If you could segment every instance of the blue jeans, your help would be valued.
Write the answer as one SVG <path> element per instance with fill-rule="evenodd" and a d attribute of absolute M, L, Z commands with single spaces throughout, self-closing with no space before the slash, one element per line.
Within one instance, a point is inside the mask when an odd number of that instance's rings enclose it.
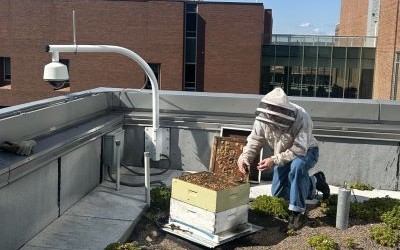
<path fill-rule="evenodd" d="M 308 171 L 317 163 L 319 156 L 319 147 L 313 147 L 308 149 L 307 154 L 304 156 L 297 157 L 292 161 L 282 166 L 275 166 L 272 183 L 272 195 L 274 196 L 283 198 L 289 202 L 289 210 L 304 213 L 306 208 L 305 200 L 314 198 L 315 193 L 316 181 L 314 177 L 308 175 Z"/>

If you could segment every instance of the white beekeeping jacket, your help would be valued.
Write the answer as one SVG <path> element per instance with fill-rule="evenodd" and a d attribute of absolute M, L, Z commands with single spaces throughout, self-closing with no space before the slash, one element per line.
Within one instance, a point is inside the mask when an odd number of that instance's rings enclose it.
<path fill-rule="evenodd" d="M 268 119 L 257 116 L 251 133 L 247 139 L 247 144 L 244 148 L 242 154 L 239 159 L 239 161 L 246 159 L 248 162 L 252 162 L 266 142 L 274 152 L 272 158 L 275 164 L 281 166 L 293 160 L 298 156 L 305 156 L 309 147 L 314 147 L 319 144 L 312 134 L 313 124 L 311 119 L 307 112 L 301 107 L 287 101 L 287 97 L 280 88 L 278 95 L 279 95 L 286 100 L 276 102 L 272 99 L 275 102 L 274 105 L 289 108 L 294 112 L 294 120 L 290 126 L 280 126 L 275 122 Z M 266 94 L 262 101 L 268 103 L 272 100 Z M 267 113 L 273 113 L 275 112 L 267 111 Z"/>

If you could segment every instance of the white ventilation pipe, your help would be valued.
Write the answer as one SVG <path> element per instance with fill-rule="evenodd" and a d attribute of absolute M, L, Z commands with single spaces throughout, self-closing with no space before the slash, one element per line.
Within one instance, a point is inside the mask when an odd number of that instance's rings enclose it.
<path fill-rule="evenodd" d="M 150 181 L 150 153 L 148 152 L 144 152 L 144 158 L 145 182 L 145 186 L 146 202 L 148 207 L 150 207 L 151 203 L 150 188 L 151 190 Z"/>
<path fill-rule="evenodd" d="M 117 169 L 116 178 L 116 191 L 119 191 L 120 189 L 120 144 L 121 144 L 120 140 L 116 140 L 115 142 L 116 146 L 116 171 Z"/>
<path fill-rule="evenodd" d="M 347 189 L 346 187 L 341 187 L 339 188 L 337 204 L 336 225 L 336 228 L 343 230 L 347 229 L 348 228 L 349 214 L 350 210 L 351 194 L 351 189 Z"/>

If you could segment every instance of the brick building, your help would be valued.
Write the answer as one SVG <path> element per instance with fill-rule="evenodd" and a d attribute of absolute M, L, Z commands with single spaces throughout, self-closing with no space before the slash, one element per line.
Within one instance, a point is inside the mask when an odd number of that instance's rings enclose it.
<path fill-rule="evenodd" d="M 260 90 L 260 72 L 261 54 L 263 39 L 270 36 L 272 21 L 271 10 L 265 10 L 261 3 L 188 2 L 182 1 L 116 1 L 94 0 L 90 1 L 68 0 L 47 0 L 43 1 L 27 0 L 22 1 L 0 0 L 0 106 L 8 106 L 66 93 L 53 91 L 42 79 L 44 65 L 50 62 L 51 54 L 44 51 L 44 44 L 72 44 L 72 10 L 76 12 L 77 44 L 104 44 L 121 46 L 136 52 L 148 62 L 158 77 L 160 89 L 217 92 L 248 93 L 258 94 Z M 71 87 L 67 91 L 74 92 L 101 86 L 129 88 L 141 88 L 147 80 L 140 67 L 128 58 L 116 54 L 68 53 L 60 55 L 61 61 L 69 66 Z"/>
<path fill-rule="evenodd" d="M 337 35 L 348 36 L 377 36 L 373 92 L 372 99 L 387 99 L 398 100 L 400 96 L 400 88 L 398 88 L 400 52 L 400 34 L 399 30 L 400 18 L 400 5 L 398 0 L 342 0 L 340 23 Z"/>

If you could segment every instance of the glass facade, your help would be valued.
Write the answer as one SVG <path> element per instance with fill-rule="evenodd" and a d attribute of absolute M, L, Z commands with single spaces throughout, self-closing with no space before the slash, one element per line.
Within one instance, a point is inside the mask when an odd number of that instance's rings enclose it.
<path fill-rule="evenodd" d="M 277 86 L 282 87 L 288 95 L 297 96 L 340 98 L 355 98 L 370 99 L 372 96 L 372 87 L 374 70 L 375 52 L 375 37 L 348 37 L 316 36 L 274 35 L 271 44 L 263 44 L 261 83 L 261 94 L 265 94 Z"/>

